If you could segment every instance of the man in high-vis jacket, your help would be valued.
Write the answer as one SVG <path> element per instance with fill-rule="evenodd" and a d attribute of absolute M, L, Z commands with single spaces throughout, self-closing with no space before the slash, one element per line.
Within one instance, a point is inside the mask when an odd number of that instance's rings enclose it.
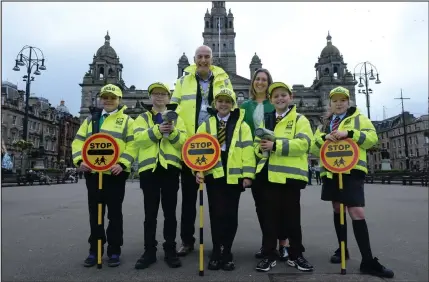
<path fill-rule="evenodd" d="M 133 119 L 124 113 L 126 105 L 119 105 L 122 97 L 122 90 L 116 85 L 108 84 L 101 89 L 100 94 L 100 98 L 103 105 L 103 109 L 94 109 L 91 115 L 81 125 L 72 144 L 73 162 L 80 170 L 85 172 L 86 183 L 88 194 L 88 203 L 90 219 L 90 235 L 88 241 L 90 245 L 89 254 L 84 262 L 84 266 L 89 267 L 96 265 L 97 241 L 101 232 L 103 245 L 105 244 L 107 234 L 107 243 L 108 266 L 113 267 L 120 265 L 121 246 L 123 245 L 123 225 L 122 204 L 124 199 L 126 179 L 128 178 L 133 161 L 137 153 L 134 143 L 133 128 Z M 99 132 L 109 134 L 115 139 L 119 146 L 119 157 L 118 161 L 109 171 L 103 172 L 103 188 L 100 196 L 98 189 L 98 174 L 92 171 L 82 159 L 82 150 L 83 144 L 88 137 Z M 98 197 L 100 197 L 103 204 L 103 229 L 99 230 L 97 219 L 98 213 Z M 104 215 L 107 204 L 109 222 L 105 235 L 104 226 Z"/>
<path fill-rule="evenodd" d="M 227 88 L 233 90 L 228 74 L 221 68 L 212 65 L 212 50 L 207 46 L 203 45 L 196 50 L 194 59 L 195 63 L 184 70 L 186 74 L 177 80 L 175 89 L 172 97 L 171 102 L 179 105 L 177 111 L 179 115 L 185 123 L 188 137 L 194 135 L 198 128 L 210 115 L 207 110 L 214 100 L 213 93 L 218 91 L 222 88 Z M 181 233 L 182 245 L 178 251 L 178 256 L 185 256 L 189 253 L 194 250 L 195 237 L 196 201 L 197 197 L 198 185 L 196 184 L 195 177 L 187 166 L 183 164 L 181 175 L 182 204 L 181 225 Z"/>

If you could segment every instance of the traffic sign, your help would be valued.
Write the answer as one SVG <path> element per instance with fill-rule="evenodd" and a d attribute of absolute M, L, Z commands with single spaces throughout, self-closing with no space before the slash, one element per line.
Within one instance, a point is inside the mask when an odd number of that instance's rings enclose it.
<path fill-rule="evenodd" d="M 206 133 L 198 133 L 187 139 L 185 143 L 182 148 L 182 154 L 185 164 L 191 169 L 195 171 L 206 171 L 210 169 L 215 166 L 218 161 L 219 156 L 220 152 L 220 147 L 219 143 L 217 139 L 211 135 Z"/>
<path fill-rule="evenodd" d="M 342 173 L 350 171 L 357 163 L 359 159 L 359 148 L 357 144 L 351 139 L 347 138 L 336 142 L 333 142 L 329 140 L 326 140 L 323 145 L 320 152 L 320 158 L 322 162 L 324 167 L 328 170 L 335 173 Z"/>
<path fill-rule="evenodd" d="M 94 171 L 102 172 L 110 169 L 117 161 L 119 157 L 119 147 L 115 139 L 111 135 L 104 133 L 98 133 L 89 137 L 85 142 L 83 146 L 82 153 L 82 157 L 84 162 Z"/>

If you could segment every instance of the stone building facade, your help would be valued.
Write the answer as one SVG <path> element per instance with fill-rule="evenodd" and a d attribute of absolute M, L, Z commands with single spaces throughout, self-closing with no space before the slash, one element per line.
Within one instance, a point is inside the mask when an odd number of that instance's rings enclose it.
<path fill-rule="evenodd" d="M 313 129 L 319 125 L 321 116 L 325 113 L 329 91 L 339 85 L 349 89 L 351 97 L 351 104 L 355 106 L 355 85 L 357 84 L 352 75 L 347 69 L 347 65 L 337 47 L 332 44 L 332 38 L 328 33 L 326 45 L 321 52 L 315 66 L 316 76 L 311 85 L 307 87 L 301 84 L 293 85 L 295 101 L 298 107 L 298 111 L 306 115 L 309 119 Z M 211 47 L 213 51 L 213 64 L 220 66 L 226 70 L 230 77 L 239 105 L 249 98 L 250 79 L 255 70 L 263 66 L 262 61 L 256 53 L 252 58 L 249 65 L 249 76 L 241 76 L 236 73 L 235 31 L 234 16 L 229 8 L 228 13 L 224 1 L 212 1 L 211 11 L 207 10 L 204 16 L 203 37 L 203 44 Z M 110 37 L 107 33 L 104 45 L 99 48 L 94 56 L 88 72 L 85 75 L 81 84 L 82 90 L 80 114 L 80 121 L 84 120 L 89 114 L 89 107 L 95 103 L 98 94 L 102 86 L 108 83 L 114 83 L 123 87 L 123 103 L 133 110 L 140 102 L 150 104 L 146 90 L 138 90 L 133 85 L 127 87 L 122 78 L 122 71 L 123 67 L 116 52 L 110 44 Z M 190 65 L 188 58 L 184 52 L 177 63 L 177 78 L 182 76 L 186 67 Z M 172 79 L 166 77 L 166 82 Z M 135 113 L 140 112 L 135 108 Z"/>
<path fill-rule="evenodd" d="M 43 156 L 46 167 L 54 167 L 60 160 L 60 153 L 59 142 L 65 121 L 68 121 L 71 115 L 69 113 L 65 115 L 59 108 L 52 107 L 48 100 L 44 98 L 30 96 L 29 103 L 29 113 L 28 136 L 27 141 L 31 141 L 34 147 L 33 152 L 38 151 L 40 147 L 43 147 Z M 22 154 L 13 145 L 14 142 L 22 139 L 23 133 L 23 126 L 25 110 L 25 91 L 18 90 L 17 86 L 9 82 L 2 82 L 1 107 L 1 134 L 6 146 L 14 161 L 14 168 L 20 168 Z M 69 125 L 70 130 L 68 134 L 70 139 L 65 147 L 70 147 L 73 139 L 77 131 L 76 126 L 81 126 L 78 118 L 72 118 L 74 127 Z"/>
<path fill-rule="evenodd" d="M 374 166 L 375 170 L 380 170 L 381 168 L 382 151 L 387 152 L 387 155 L 390 160 L 391 169 L 402 170 L 406 169 L 405 141 L 402 114 L 380 121 L 374 122 L 379 138 L 380 145 L 379 147 L 380 151 L 375 153 L 372 158 L 370 156 L 368 164 L 370 168 Z M 410 170 L 428 171 L 429 167 L 428 149 L 429 147 L 429 138 L 428 134 L 429 130 L 429 115 L 424 115 L 416 118 L 408 112 L 405 112 L 406 128 L 407 131 L 408 153 L 410 161 Z"/>

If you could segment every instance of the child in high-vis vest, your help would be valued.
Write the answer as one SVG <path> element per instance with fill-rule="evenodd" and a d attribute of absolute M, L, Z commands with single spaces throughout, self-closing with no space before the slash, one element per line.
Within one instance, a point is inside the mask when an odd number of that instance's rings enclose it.
<path fill-rule="evenodd" d="M 365 199 L 364 194 L 364 184 L 365 176 L 367 172 L 366 151 L 378 143 L 378 138 L 376 131 L 371 121 L 365 116 L 355 107 L 351 107 L 349 99 L 350 97 L 349 90 L 342 87 L 338 87 L 331 90 L 329 97 L 330 116 L 326 120 L 317 130 L 311 148 L 311 154 L 318 156 L 320 153 L 320 148 L 327 139 L 334 142 L 338 140 L 349 138 L 356 142 L 359 147 L 359 160 L 355 167 L 351 169 L 350 173 L 345 173 L 342 175 L 343 185 L 343 189 L 340 195 L 339 186 L 338 174 L 333 174 L 325 168 L 321 166 L 321 176 L 323 181 L 321 199 L 325 201 L 331 201 L 334 211 L 334 224 L 339 245 L 341 241 L 340 232 L 341 227 L 340 222 L 340 199 L 346 207 L 352 220 L 354 234 L 362 256 L 362 261 L 360 267 L 361 272 L 382 277 L 391 278 L 395 275 L 392 270 L 386 268 L 379 263 L 377 258 L 373 258 L 370 244 L 368 230 L 364 214 Z M 331 257 L 331 263 L 341 263 L 340 251 L 339 247 Z M 347 226 L 346 217 L 344 217 L 344 239 L 346 247 L 346 259 L 349 259 L 349 253 L 347 247 Z M 339 199 L 341 194 L 343 198 Z"/>
<path fill-rule="evenodd" d="M 199 133 L 203 132 L 211 134 L 217 138 L 221 147 L 221 151 L 218 162 L 215 167 L 204 173 L 197 172 L 196 177 L 197 183 L 201 183 L 204 181 L 206 185 L 209 208 L 213 249 L 207 269 L 214 270 L 222 269 L 228 271 L 235 270 L 235 265 L 231 250 L 238 226 L 238 210 L 241 193 L 245 188 L 250 186 L 254 178 L 255 164 L 255 157 L 252 144 L 253 144 L 250 128 L 243 120 L 244 115 L 244 111 L 237 108 L 232 110 L 236 102 L 236 97 L 234 92 L 226 88 L 223 88 L 215 94 L 214 103 L 215 110 L 209 109 L 211 117 L 201 124 L 197 131 Z"/>
<path fill-rule="evenodd" d="M 144 224 L 144 253 L 135 265 L 135 269 L 144 269 L 157 261 L 156 254 L 157 249 L 156 232 L 159 203 L 161 202 L 164 215 L 164 227 L 163 232 L 165 241 L 163 247 L 165 254 L 164 259 L 170 268 L 180 267 L 181 263 L 176 252 L 176 236 L 177 222 L 176 217 L 177 195 L 179 188 L 179 178 L 182 158 L 181 149 L 187 137 L 186 130 L 183 120 L 175 114 L 176 105 L 168 105 L 171 94 L 168 85 L 158 82 L 150 85 L 147 90 L 154 106 L 145 106 L 150 110 L 137 117 L 134 124 L 134 132 L 136 145 L 139 149 L 138 156 L 138 170 L 140 177 L 140 186 L 143 192 L 145 217 Z M 178 119 L 168 120 L 167 111 Z"/>
<path fill-rule="evenodd" d="M 105 243 L 107 234 L 107 243 L 108 266 L 113 267 L 120 265 L 121 246 L 123 245 L 123 222 L 122 205 L 124 198 L 126 181 L 129 175 L 132 164 L 136 156 L 137 150 L 134 145 L 133 126 L 134 119 L 123 113 L 127 106 L 120 104 L 122 96 L 122 90 L 116 85 L 108 84 L 102 88 L 99 95 L 103 106 L 102 110 L 95 107 L 90 115 L 81 125 L 72 144 L 73 162 L 81 171 L 85 172 L 86 185 L 88 192 L 88 200 L 90 224 L 90 235 L 88 241 L 90 245 L 89 254 L 84 263 L 84 267 L 90 267 L 96 265 L 97 245 L 97 241 L 101 232 L 103 246 Z M 108 171 L 103 172 L 103 188 L 100 192 L 98 188 L 98 174 L 93 172 L 83 160 L 82 155 L 82 150 L 83 144 L 88 137 L 99 132 L 107 133 L 115 139 L 119 146 L 119 161 Z M 102 230 L 98 226 L 98 203 L 100 199 L 103 204 L 102 215 Z M 106 232 L 104 230 L 104 213 L 107 205 L 109 223 Z"/>
<path fill-rule="evenodd" d="M 309 121 L 306 117 L 296 112 L 296 106 L 292 105 L 293 95 L 289 86 L 281 82 L 275 82 L 270 85 L 268 90 L 271 103 L 275 106 L 275 111 L 265 114 L 264 122 L 261 127 L 274 132 L 274 138 L 259 138 L 257 133 L 254 144 L 256 155 L 261 159 L 257 166 L 255 184 L 264 186 L 262 190 L 264 224 L 263 229 L 263 240 L 262 253 L 264 257 L 256 266 L 257 271 L 268 271 L 276 265 L 277 256 L 276 252 L 277 238 L 288 237 L 290 246 L 287 264 L 301 271 L 312 271 L 313 267 L 303 256 L 304 248 L 302 242 L 300 196 L 308 181 L 308 172 L 307 157 L 313 135 Z"/>

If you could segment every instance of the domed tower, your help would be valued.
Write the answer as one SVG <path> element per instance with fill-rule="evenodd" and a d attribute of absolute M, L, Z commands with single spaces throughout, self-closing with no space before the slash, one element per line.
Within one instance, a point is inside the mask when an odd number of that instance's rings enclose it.
<path fill-rule="evenodd" d="M 327 43 L 321 52 L 318 62 L 315 64 L 316 76 L 312 88 L 321 91 L 323 95 L 322 99 L 328 99 L 328 94 L 330 90 L 338 86 L 342 86 L 350 90 L 350 99 L 354 105 L 355 101 L 355 89 L 354 85 L 356 84 L 351 73 L 347 69 L 347 64 L 344 62 L 343 57 L 337 47 L 332 44 L 332 38 L 329 32 L 327 38 L 326 36 Z"/>
<path fill-rule="evenodd" d="M 110 44 L 110 34 L 107 32 L 104 43 L 97 51 L 93 58 L 93 62 L 89 65 L 89 69 L 84 76 L 83 83 L 79 84 L 82 88 L 82 96 L 80 112 L 80 117 L 81 121 L 89 115 L 89 106 L 96 104 L 96 96 L 101 88 L 106 84 L 116 84 L 125 87 L 122 77 L 122 73 L 123 65 L 121 64 L 116 52 Z"/>
<path fill-rule="evenodd" d="M 188 66 L 190 65 L 187 57 L 184 52 L 182 56 L 181 56 L 177 65 L 178 67 L 178 78 L 179 78 L 184 75 L 184 69 Z"/>
<path fill-rule="evenodd" d="M 261 60 L 257 54 L 256 55 L 256 51 L 255 54 L 252 58 L 251 62 L 249 66 L 250 70 L 250 78 L 251 80 L 254 74 L 257 69 L 262 68 L 262 64 Z"/>

